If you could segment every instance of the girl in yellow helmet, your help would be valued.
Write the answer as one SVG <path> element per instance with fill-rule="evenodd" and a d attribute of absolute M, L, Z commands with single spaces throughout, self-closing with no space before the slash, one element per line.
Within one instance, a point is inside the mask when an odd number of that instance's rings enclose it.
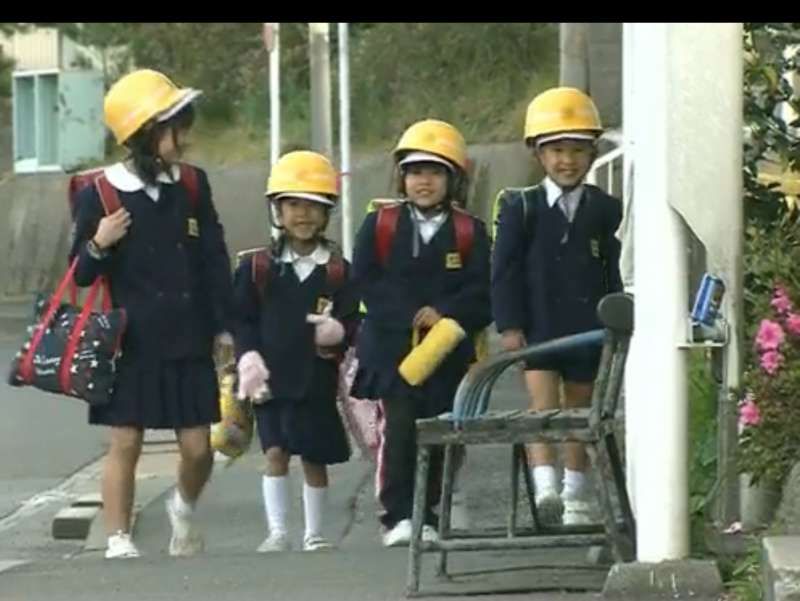
<path fill-rule="evenodd" d="M 408 544 L 410 539 L 416 450 L 415 419 L 436 415 L 451 408 L 456 388 L 475 355 L 473 335 L 489 324 L 489 245 L 484 223 L 452 205 L 463 189 L 467 161 L 465 140 L 451 124 L 435 120 L 425 120 L 412 125 L 402 136 L 393 155 L 398 169 L 400 202 L 369 214 L 358 232 L 353 257 L 353 273 L 367 309 L 357 344 L 359 367 L 350 393 L 356 398 L 381 399 L 382 427 L 377 461 L 376 492 L 382 508 L 383 544 L 389 546 Z M 463 339 L 452 348 L 429 377 L 421 382 L 411 375 L 412 386 L 398 370 L 417 337 L 421 341 L 440 323 L 450 324 L 449 337 L 456 329 Z M 437 494 L 430 494 L 422 536 L 426 541 L 436 537 L 437 518 L 433 511 Z M 436 490 L 440 475 L 442 453 L 435 453 L 430 490 Z"/>
<path fill-rule="evenodd" d="M 258 432 L 267 464 L 261 486 L 269 531 L 258 552 L 287 551 L 291 546 L 287 525 L 290 494 L 288 476 L 290 456 L 301 456 L 305 479 L 303 491 L 305 526 L 302 548 L 307 551 L 325 550 L 333 545 L 324 535 L 324 512 L 328 487 L 327 465 L 347 461 L 350 449 L 336 406 L 339 363 L 358 320 L 358 298 L 348 279 L 349 266 L 336 246 L 324 237 L 329 215 L 338 200 L 336 171 L 324 156 L 310 151 L 295 151 L 282 156 L 271 171 L 266 193 L 274 219 L 282 233 L 273 248 L 253 251 L 244 257 L 234 276 L 236 319 L 235 335 L 239 377 L 239 396 L 254 401 Z"/>
<path fill-rule="evenodd" d="M 535 343 L 601 327 L 596 314 L 597 303 L 605 294 L 623 289 L 618 266 L 620 246 L 614 234 L 621 220 L 621 201 L 583 182 L 597 154 L 596 140 L 603 131 L 595 105 L 585 93 L 573 88 L 554 88 L 540 94 L 529 105 L 525 127 L 525 141 L 547 174 L 541 185 L 502 191 L 492 263 L 492 309 L 504 349 L 511 351 Z M 544 521 L 583 525 L 592 519 L 585 483 L 586 456 L 580 443 L 565 444 L 563 488 L 560 495 L 554 466 L 555 453 L 551 445 L 533 444 L 529 454 L 539 513 Z M 533 410 L 557 409 L 562 381 L 566 408 L 589 405 L 600 354 L 599 346 L 527 364 L 525 376 Z"/>
<path fill-rule="evenodd" d="M 212 353 L 213 344 L 230 338 L 232 299 L 231 275 L 227 250 L 205 172 L 179 162 L 194 115 L 192 104 L 200 91 L 179 88 L 163 74 L 147 69 L 129 73 L 113 85 L 105 98 L 104 117 L 118 143 L 129 149 L 128 159 L 104 169 L 94 184 L 83 189 L 77 198 L 76 231 L 70 256 L 78 258 L 75 281 L 85 287 L 102 275 L 109 277 L 113 304 L 126 310 L 128 322 L 119 359 L 113 396 L 109 405 L 90 408 L 89 423 L 111 426 L 111 441 L 104 467 L 102 490 L 108 541 L 106 558 L 128 558 L 140 556 L 129 535 L 135 473 L 145 428 L 176 430 L 181 454 L 177 487 L 166 503 L 172 531 L 169 547 L 170 555 L 191 555 L 202 549 L 203 539 L 192 523 L 193 508 L 213 469 L 209 443 L 209 424 L 219 420 L 218 387 Z M 105 208 L 120 207 L 107 216 Z"/>

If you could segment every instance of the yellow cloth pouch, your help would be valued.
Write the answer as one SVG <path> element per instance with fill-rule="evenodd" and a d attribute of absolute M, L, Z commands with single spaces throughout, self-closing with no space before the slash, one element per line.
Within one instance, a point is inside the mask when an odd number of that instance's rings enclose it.
<path fill-rule="evenodd" d="M 465 330 L 452 318 L 443 318 L 432 328 L 422 342 L 418 344 L 419 332 L 415 329 L 412 344 L 414 348 L 402 361 L 398 369 L 401 376 L 412 386 L 420 385 L 431 376 L 441 363 L 456 347 L 466 336 Z"/>
<path fill-rule="evenodd" d="M 254 415 L 250 401 L 240 401 L 235 398 L 234 386 L 235 376 L 229 372 L 220 376 L 220 405 L 221 421 L 212 425 L 210 431 L 210 440 L 212 448 L 232 459 L 239 457 L 249 449 L 253 437 L 254 421 Z"/>

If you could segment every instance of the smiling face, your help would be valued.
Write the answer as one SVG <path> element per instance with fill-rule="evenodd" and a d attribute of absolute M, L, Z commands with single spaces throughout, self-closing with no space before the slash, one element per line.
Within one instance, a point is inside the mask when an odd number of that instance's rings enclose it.
<path fill-rule="evenodd" d="M 548 176 L 561 188 L 572 188 L 580 184 L 588 172 L 596 156 L 596 148 L 594 142 L 589 140 L 561 139 L 538 146 L 535 151 L 535 155 L 539 160 Z"/>
<path fill-rule="evenodd" d="M 402 169 L 406 194 L 410 201 L 422 210 L 433 208 L 446 199 L 448 185 L 448 170 L 444 165 L 432 162 L 410 163 Z"/>
<path fill-rule="evenodd" d="M 286 197 L 279 200 L 279 212 L 281 220 L 289 238 L 304 242 L 314 241 L 323 231 L 326 225 L 327 217 L 327 207 L 321 203 L 306 199 L 293 197 Z"/>

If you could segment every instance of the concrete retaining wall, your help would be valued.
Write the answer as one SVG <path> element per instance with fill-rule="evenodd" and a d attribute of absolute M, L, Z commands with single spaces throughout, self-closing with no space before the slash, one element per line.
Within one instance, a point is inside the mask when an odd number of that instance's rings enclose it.
<path fill-rule="evenodd" d="M 53 286 L 65 268 L 71 233 L 66 194 L 68 176 L 64 174 L 37 174 L 33 175 L 12 175 L 0 183 L 0 299 L 19 298 Z M 267 172 L 263 164 L 255 163 L 221 168 L 207 167 L 216 205 L 226 232 L 226 238 L 231 254 L 242 249 L 264 244 L 267 239 L 267 214 L 263 195 Z M 470 147 L 470 154 L 476 164 L 470 198 L 470 209 L 488 221 L 495 193 L 503 186 L 517 186 L 536 181 L 541 175 L 521 142 L 513 144 L 497 144 Z M 392 195 L 392 164 L 389 156 L 374 156 L 358 162 L 353 170 L 354 226 L 359 227 L 367 203 L 371 198 Z M 340 216 L 335 213 L 328 231 L 331 236 L 339 240 Z"/>

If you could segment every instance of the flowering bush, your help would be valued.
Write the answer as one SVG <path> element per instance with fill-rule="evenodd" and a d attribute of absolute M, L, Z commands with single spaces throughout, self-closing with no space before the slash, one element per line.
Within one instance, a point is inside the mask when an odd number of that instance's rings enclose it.
<path fill-rule="evenodd" d="M 739 422 L 741 430 L 739 470 L 751 475 L 753 483 L 761 481 L 771 484 L 781 484 L 792 467 L 800 458 L 800 309 L 796 308 L 785 285 L 777 285 L 774 290 L 767 315 L 762 318 L 756 331 L 744 380 L 745 393 L 739 404 Z"/>

